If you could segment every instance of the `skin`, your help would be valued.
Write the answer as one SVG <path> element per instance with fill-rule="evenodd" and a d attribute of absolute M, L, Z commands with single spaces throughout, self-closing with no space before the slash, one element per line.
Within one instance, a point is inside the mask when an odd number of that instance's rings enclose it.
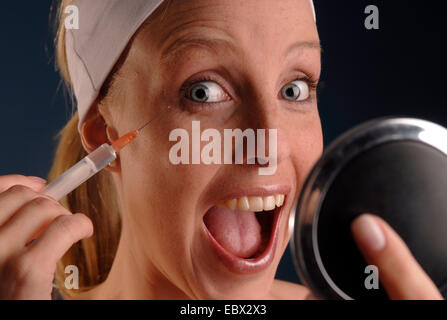
<path fill-rule="evenodd" d="M 322 151 L 322 135 L 315 94 L 305 103 L 292 103 L 278 97 L 282 86 L 305 75 L 317 80 L 320 73 L 320 58 L 319 41 L 309 4 L 305 1 L 290 1 L 278 8 L 270 1 L 249 1 L 235 7 L 228 1 L 207 2 L 203 1 L 180 2 L 171 5 L 166 14 L 161 14 L 136 37 L 115 83 L 116 90 L 100 109 L 109 127 L 109 135 L 112 140 L 139 125 L 143 119 L 149 119 L 167 105 L 172 106 L 171 110 L 144 130 L 141 137 L 124 150 L 114 176 L 123 206 L 123 235 L 109 283 L 104 284 L 105 292 L 116 292 L 108 286 L 129 289 L 120 282 L 135 282 L 135 286 L 140 286 L 142 278 L 150 279 L 150 286 L 123 292 L 123 296 L 165 298 L 260 298 L 273 297 L 274 293 L 270 291 L 277 265 L 288 242 L 287 219 L 295 197 L 307 173 Z M 227 270 L 207 246 L 202 219 L 203 215 L 210 206 L 218 204 L 225 195 L 255 187 L 285 184 L 291 189 L 281 222 L 279 247 L 272 266 L 267 270 L 255 275 L 237 275 Z M 190 131 L 192 120 L 201 120 L 201 129 L 214 128 L 223 133 L 224 128 L 278 128 L 278 169 L 274 176 L 259 176 L 257 165 L 172 165 L 167 156 L 173 144 L 168 138 L 170 131 L 176 128 L 184 128 Z M 188 100 L 180 89 L 186 82 L 198 80 L 208 76 L 228 91 L 229 98 L 219 103 L 203 105 Z M 211 48 L 203 44 L 178 47 L 170 57 L 163 59 L 163 52 L 180 40 L 197 39 L 214 39 L 215 45 Z M 317 44 L 314 48 L 302 47 L 287 51 L 296 42 L 308 42 Z M 122 274 L 140 275 L 124 280 Z M 124 102 L 126 113 L 119 109 Z M 177 181 L 166 186 L 165 181 Z M 267 52 L 266 47 L 275 49 Z"/>
<path fill-rule="evenodd" d="M 174 1 L 167 9 L 158 11 L 135 37 L 106 99 L 93 108 L 82 128 L 83 146 L 89 151 L 138 127 L 169 104 L 172 109 L 141 132 L 140 136 L 120 153 L 119 159 L 110 167 L 120 198 L 123 226 L 122 235 L 114 263 L 106 282 L 79 297 L 89 299 L 309 299 L 315 298 L 306 287 L 273 279 L 277 266 L 289 240 L 288 217 L 307 174 L 322 152 L 322 134 L 315 90 L 311 89 L 310 97 L 304 102 L 289 102 L 281 96 L 281 87 L 298 78 L 308 77 L 317 81 L 320 75 L 320 51 L 318 46 L 319 38 L 308 1 L 284 0 L 279 3 L 268 0 L 214 1 Z M 72 215 L 52 200 L 36 194 L 45 185 L 23 176 L 2 176 L 0 180 L 0 246 L 5 247 L 0 258 L 0 279 L 10 285 L 0 293 L 1 297 L 24 298 L 48 298 L 56 262 L 73 243 L 92 234 L 92 223 L 82 214 Z M 289 188 L 281 219 L 278 245 L 273 262 L 266 270 L 248 275 L 235 274 L 228 270 L 210 249 L 203 228 L 203 216 L 207 209 L 219 203 L 225 195 L 255 187 L 281 185 Z M 278 168 L 273 176 L 258 176 L 258 165 L 172 165 L 167 155 L 173 143 L 168 140 L 171 129 L 182 128 L 191 131 L 192 120 L 201 120 L 201 131 L 212 127 L 222 132 L 226 128 L 278 128 Z M 357 224 L 353 222 L 353 234 L 367 260 L 379 267 L 387 290 L 393 298 L 440 298 L 439 292 L 414 259 L 400 238 L 384 221 L 377 218 L 387 240 L 383 250 L 374 251 L 363 242 Z M 202 105 L 189 100 L 181 88 L 187 83 L 202 81 L 203 77 L 219 83 L 226 93 L 224 101 Z M 36 242 L 24 249 L 25 237 L 10 247 L 6 236 L 19 227 L 26 219 L 30 220 L 29 237 L 39 230 Z M 176 43 L 181 45 L 166 58 L 163 53 Z M 186 45 L 184 39 L 201 39 L 198 43 Z M 34 262 L 43 267 L 29 273 Z M 211 48 L 202 39 L 215 39 Z M 402 281 L 401 272 L 406 274 L 411 281 Z"/>

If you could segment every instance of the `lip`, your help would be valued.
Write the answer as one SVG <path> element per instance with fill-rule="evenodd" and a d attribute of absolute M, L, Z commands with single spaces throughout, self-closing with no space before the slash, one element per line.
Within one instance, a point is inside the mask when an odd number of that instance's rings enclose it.
<path fill-rule="evenodd" d="M 244 196 L 267 196 L 277 194 L 285 194 L 285 199 L 284 204 L 280 207 L 275 209 L 272 229 L 268 245 L 262 254 L 254 259 L 247 259 L 241 258 L 229 252 L 216 241 L 207 228 L 202 219 L 202 226 L 213 249 L 220 261 L 232 272 L 238 274 L 251 274 L 263 271 L 268 268 L 271 264 L 275 255 L 278 241 L 280 221 L 281 221 L 282 212 L 287 202 L 287 198 L 291 188 L 287 186 L 268 186 L 270 187 L 255 188 L 233 193 L 223 198 L 221 201 L 232 199 Z"/>

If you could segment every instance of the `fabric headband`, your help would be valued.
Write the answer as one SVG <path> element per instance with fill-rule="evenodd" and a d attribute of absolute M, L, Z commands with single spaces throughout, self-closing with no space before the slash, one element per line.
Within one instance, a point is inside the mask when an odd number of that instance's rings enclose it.
<path fill-rule="evenodd" d="M 81 132 L 81 127 L 86 115 L 99 93 L 101 87 L 132 37 L 145 20 L 156 10 L 163 0 L 134 0 L 130 1 L 118 0 L 76 0 L 72 3 L 79 9 L 79 29 L 66 29 L 65 45 L 66 55 L 70 77 L 76 99 L 79 118 L 78 131 Z M 313 1 L 310 0 L 315 20 L 316 19 Z"/>

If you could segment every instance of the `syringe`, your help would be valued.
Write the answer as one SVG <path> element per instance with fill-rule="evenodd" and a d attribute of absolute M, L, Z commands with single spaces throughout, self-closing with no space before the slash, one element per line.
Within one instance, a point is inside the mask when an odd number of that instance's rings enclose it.
<path fill-rule="evenodd" d="M 169 108 L 168 106 L 156 116 L 147 122 L 138 129 L 130 132 L 124 135 L 115 141 L 110 146 L 107 142 L 103 144 L 81 160 L 49 184 L 40 194 L 48 195 L 58 201 L 68 194 L 116 159 L 118 151 L 119 152 L 132 141 L 136 138 L 139 132 L 150 123 L 157 118 Z"/>

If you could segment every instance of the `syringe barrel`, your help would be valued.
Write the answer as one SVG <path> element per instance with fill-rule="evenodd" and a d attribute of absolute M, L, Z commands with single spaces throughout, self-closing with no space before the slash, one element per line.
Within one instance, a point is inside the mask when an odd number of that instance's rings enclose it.
<path fill-rule="evenodd" d="M 48 185 L 41 193 L 50 196 L 58 201 L 72 191 L 99 171 L 116 159 L 116 152 L 109 144 L 105 143 L 92 152 Z"/>

